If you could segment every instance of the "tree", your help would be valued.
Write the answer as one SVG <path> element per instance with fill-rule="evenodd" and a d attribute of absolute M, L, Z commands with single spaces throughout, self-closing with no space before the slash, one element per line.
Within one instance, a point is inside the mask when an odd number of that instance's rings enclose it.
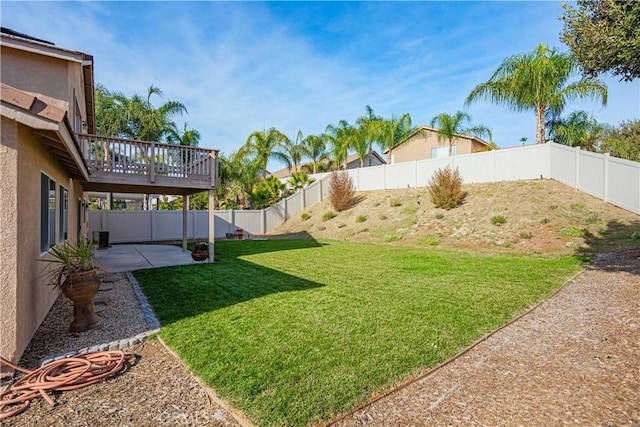
<path fill-rule="evenodd" d="M 251 201 L 251 193 L 254 186 L 258 179 L 258 173 L 256 164 L 251 158 L 241 155 L 237 152 L 227 157 L 223 155 L 219 155 L 219 183 L 214 192 L 216 208 L 227 209 L 237 209 L 250 207 Z"/>
<path fill-rule="evenodd" d="M 250 134 L 244 146 L 239 150 L 238 155 L 252 158 L 258 170 L 264 179 L 267 174 L 267 164 L 270 158 L 274 158 L 278 159 L 290 166 L 290 161 L 286 154 L 280 151 L 289 140 L 287 136 L 272 126 L 269 130 L 257 131 Z"/>
<path fill-rule="evenodd" d="M 572 112 L 566 119 L 560 118 L 549 123 L 548 127 L 550 139 L 554 140 L 555 142 L 573 147 L 579 146 L 589 151 L 596 151 L 606 132 L 608 126 L 598 123 L 593 117 L 588 115 L 585 111 L 580 110 Z"/>
<path fill-rule="evenodd" d="M 196 147 L 198 146 L 200 139 L 200 133 L 195 129 L 187 129 L 187 123 L 184 123 L 184 129 L 180 133 L 174 123 L 168 130 L 167 133 L 167 142 L 171 144 L 175 144 L 183 146 Z"/>
<path fill-rule="evenodd" d="M 326 135 L 308 135 L 301 140 L 302 150 L 305 156 L 311 159 L 312 171 L 313 175 L 318 172 L 318 168 L 321 163 L 329 158 L 326 145 L 327 140 Z"/>
<path fill-rule="evenodd" d="M 296 137 L 295 141 L 291 141 L 288 137 L 283 142 L 283 147 L 282 145 L 283 153 L 288 157 L 287 165 L 290 172 L 293 168 L 293 172 L 299 172 L 299 165 L 305 153 L 302 142 L 303 138 L 302 130 L 299 130 Z"/>
<path fill-rule="evenodd" d="M 540 43 L 532 52 L 525 54 L 517 54 L 505 59 L 488 81 L 477 85 L 466 98 L 465 105 L 469 105 L 478 100 L 483 99 L 498 104 L 505 105 L 516 111 L 536 111 L 536 143 L 545 143 L 545 118 L 557 117 L 561 114 L 567 102 L 582 98 L 600 100 L 604 106 L 607 101 L 607 88 L 601 81 L 591 77 L 585 77 L 578 81 L 570 81 L 579 70 L 576 60 L 569 54 L 559 52 L 555 49 L 551 49 Z"/>
<path fill-rule="evenodd" d="M 146 98 L 136 94 L 129 98 L 119 92 L 111 92 L 102 85 L 97 85 L 95 90 L 96 104 L 96 123 L 98 133 L 108 136 L 128 138 L 137 140 L 161 142 L 176 126 L 172 119 L 175 115 L 182 115 L 188 111 L 182 103 L 175 101 L 168 101 L 156 108 L 151 102 L 152 95 L 163 97 L 163 92 L 152 84 L 147 90 Z"/>
<path fill-rule="evenodd" d="M 625 80 L 629 81 L 640 76 L 640 2 L 636 1 L 604 0 L 578 0 L 578 8 L 563 3 L 564 13 L 561 19 L 565 24 L 561 33 L 561 41 L 569 47 L 587 75 L 594 77 L 601 73 L 609 71 Z"/>
<path fill-rule="evenodd" d="M 388 149 L 387 156 L 387 163 L 391 163 L 391 156 L 394 148 L 403 141 L 407 139 L 410 134 L 415 130 L 412 126 L 411 117 L 408 113 L 396 118 L 393 116 L 388 120 L 383 120 L 380 138 L 378 142 L 382 152 Z"/>
<path fill-rule="evenodd" d="M 471 121 L 471 117 L 468 113 L 461 111 L 457 111 L 453 116 L 446 113 L 442 113 L 434 117 L 431 121 L 431 126 L 438 127 L 438 141 L 446 140 L 449 145 L 449 156 L 452 156 L 452 151 L 453 141 L 456 136 L 463 133 L 472 134 L 479 137 L 486 135 L 491 139 L 491 131 L 486 127 L 482 125 L 468 126 L 466 124 Z"/>
<path fill-rule="evenodd" d="M 600 147 L 599 151 L 605 153 L 609 153 L 613 156 L 629 160 L 640 162 L 640 120 L 624 121 L 617 127 L 611 130 L 605 137 Z"/>
<path fill-rule="evenodd" d="M 344 119 L 339 121 L 337 126 L 330 124 L 326 127 L 325 134 L 326 139 L 330 142 L 334 161 L 334 166 L 338 169 L 342 163 L 346 170 L 346 162 L 348 151 L 353 145 L 353 140 L 355 136 L 355 128 Z"/>

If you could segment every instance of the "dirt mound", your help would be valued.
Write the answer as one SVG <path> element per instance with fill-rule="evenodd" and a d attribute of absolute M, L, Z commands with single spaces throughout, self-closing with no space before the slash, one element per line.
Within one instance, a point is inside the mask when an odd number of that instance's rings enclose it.
<path fill-rule="evenodd" d="M 467 195 L 463 204 L 455 209 L 447 210 L 436 208 L 431 202 L 426 188 L 374 191 L 356 193 L 356 200 L 351 208 L 342 212 L 335 212 L 327 200 L 317 204 L 268 233 L 272 237 L 292 237 L 303 234 L 318 238 L 440 247 L 454 249 L 493 251 L 509 251 L 559 254 L 564 253 L 608 251 L 640 241 L 640 219 L 638 215 L 612 205 L 551 180 L 536 180 L 486 184 L 464 185 Z"/>

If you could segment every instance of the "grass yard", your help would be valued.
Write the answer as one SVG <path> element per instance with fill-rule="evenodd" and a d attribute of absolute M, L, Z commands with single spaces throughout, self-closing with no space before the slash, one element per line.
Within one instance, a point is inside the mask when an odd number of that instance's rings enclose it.
<path fill-rule="evenodd" d="M 135 273 L 163 326 L 160 334 L 194 371 L 223 397 L 244 411 L 258 425 L 298 426 L 329 419 L 412 375 L 438 364 L 546 297 L 582 268 L 582 261 L 575 257 L 545 258 L 519 255 L 473 254 L 432 249 L 314 240 L 223 241 L 215 245 L 217 263 L 182 266 L 140 271 Z"/>

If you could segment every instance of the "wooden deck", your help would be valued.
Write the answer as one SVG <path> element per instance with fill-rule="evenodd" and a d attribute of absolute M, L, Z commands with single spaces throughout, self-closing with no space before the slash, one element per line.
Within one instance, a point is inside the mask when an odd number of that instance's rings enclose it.
<path fill-rule="evenodd" d="M 90 191 L 177 194 L 187 194 L 212 189 L 216 186 L 218 150 L 116 138 L 85 134 L 77 134 L 81 152 L 90 174 L 86 190 Z"/>

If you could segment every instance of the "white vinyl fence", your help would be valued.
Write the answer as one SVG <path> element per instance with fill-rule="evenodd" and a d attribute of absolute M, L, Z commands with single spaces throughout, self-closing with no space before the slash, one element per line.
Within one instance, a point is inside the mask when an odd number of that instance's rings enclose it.
<path fill-rule="evenodd" d="M 448 165 L 458 168 L 465 183 L 480 183 L 551 178 L 578 190 L 640 215 L 640 163 L 616 158 L 609 155 L 593 153 L 553 143 L 547 143 L 444 158 L 346 170 L 352 176 L 357 191 L 425 187 L 435 171 Z M 328 196 L 330 173 L 312 175 L 316 180 L 313 184 L 270 207 L 262 210 L 228 210 L 215 212 L 215 237 L 219 238 L 240 228 L 254 235 L 261 235 L 283 223 L 287 219 L 300 214 L 309 207 L 319 202 Z M 109 241 L 113 243 L 177 240 L 182 239 L 182 211 L 113 211 L 89 211 L 89 231 L 110 231 Z M 206 211 L 188 211 L 188 239 L 207 239 L 208 215 Z"/>

